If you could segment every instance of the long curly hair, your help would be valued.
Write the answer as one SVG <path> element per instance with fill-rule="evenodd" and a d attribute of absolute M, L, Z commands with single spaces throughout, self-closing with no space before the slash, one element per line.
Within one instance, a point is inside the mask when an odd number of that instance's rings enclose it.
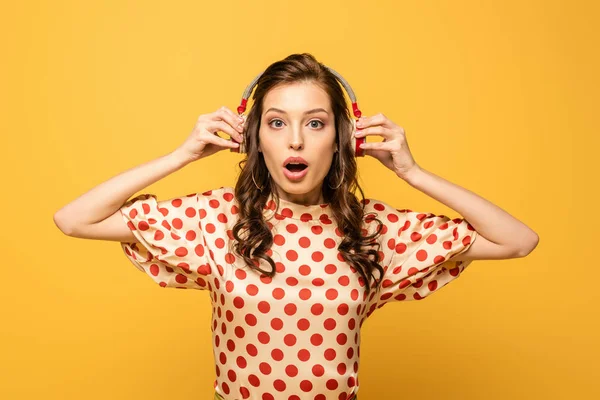
<path fill-rule="evenodd" d="M 376 238 L 382 233 L 383 223 L 372 214 L 364 215 L 364 193 L 357 180 L 357 166 L 351 140 L 352 121 L 346 102 L 341 84 L 333 74 L 310 53 L 291 55 L 270 65 L 259 78 L 252 98 L 254 103 L 247 116 L 244 137 L 246 152 L 246 158 L 239 162 L 240 174 L 235 186 L 235 196 L 239 204 L 239 219 L 231 231 L 235 240 L 233 252 L 243 258 L 248 266 L 257 270 L 269 277 L 273 277 L 276 272 L 276 266 L 270 255 L 270 249 L 274 241 L 270 223 L 264 219 L 263 211 L 270 193 L 279 209 L 279 199 L 275 184 L 270 176 L 262 153 L 258 151 L 260 122 L 263 109 L 263 100 L 268 92 L 277 85 L 308 81 L 316 84 L 325 90 L 330 99 L 335 118 L 337 151 L 334 155 L 330 169 L 322 185 L 322 193 L 325 202 L 329 204 L 337 226 L 343 238 L 337 250 L 355 274 L 357 270 L 361 276 L 358 280 L 367 287 L 365 297 L 371 292 L 372 280 L 377 281 L 375 289 L 380 290 L 381 279 L 377 280 L 373 274 L 374 269 L 379 269 L 379 277 L 383 276 L 383 269 L 379 264 L 383 256 Z M 373 233 L 367 236 L 368 230 L 363 228 L 363 218 L 367 222 L 377 221 L 378 225 Z M 256 259 L 263 259 L 271 265 L 271 271 L 262 270 Z M 362 200 L 360 202 L 355 195 L 356 189 L 360 192 Z"/>

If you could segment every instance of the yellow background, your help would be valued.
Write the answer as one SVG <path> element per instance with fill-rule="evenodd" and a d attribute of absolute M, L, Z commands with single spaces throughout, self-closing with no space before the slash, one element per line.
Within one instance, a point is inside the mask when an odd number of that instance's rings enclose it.
<path fill-rule="evenodd" d="M 235 110 L 247 83 L 271 63 L 295 52 L 308 52 L 343 75 L 353 87 L 365 116 L 382 112 L 405 129 L 413 155 L 419 165 L 490 200 L 538 232 L 541 244 L 527 258 L 496 261 L 476 260 L 461 279 L 424 301 L 388 304 L 371 316 L 362 331 L 359 399 L 600 399 L 598 252 L 598 70 L 598 7 L 595 1 L 275 1 L 110 1 L 5 2 L 0 13 L 1 55 L 2 189 L 2 271 L 0 349 L 0 398 L 11 399 L 212 399 L 214 377 L 208 292 L 161 289 L 126 260 L 118 243 L 65 237 L 53 223 L 54 212 L 83 193 L 120 172 L 172 151 L 188 136 L 198 116 L 225 105 Z M 162 199 L 223 186 L 233 186 L 241 156 L 225 151 L 190 165 L 144 190 Z M 406 184 L 373 158 L 359 160 L 360 180 L 366 195 L 399 207 L 457 216 L 455 212 Z"/>

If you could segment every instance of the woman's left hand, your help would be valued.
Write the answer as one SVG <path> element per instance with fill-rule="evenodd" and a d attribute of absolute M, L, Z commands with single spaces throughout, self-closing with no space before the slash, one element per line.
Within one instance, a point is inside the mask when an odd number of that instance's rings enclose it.
<path fill-rule="evenodd" d="M 404 129 L 393 122 L 380 112 L 379 114 L 369 117 L 362 117 L 358 120 L 356 136 L 358 138 L 371 135 L 378 135 L 384 138 L 382 142 L 368 142 L 361 145 L 361 148 L 365 149 L 365 154 L 376 158 L 385 166 L 396 173 L 399 177 L 405 180 L 411 173 L 419 168 L 414 159 L 410 151 L 406 138 Z"/>

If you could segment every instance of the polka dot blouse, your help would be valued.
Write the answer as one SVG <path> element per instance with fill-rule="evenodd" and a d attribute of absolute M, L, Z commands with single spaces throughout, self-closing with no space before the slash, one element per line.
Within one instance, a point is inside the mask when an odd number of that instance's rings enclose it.
<path fill-rule="evenodd" d="M 381 291 L 365 295 L 365 282 L 359 273 L 344 261 L 337 248 L 342 239 L 328 204 L 304 206 L 281 199 L 278 211 L 272 196 L 262 210 L 275 241 L 268 254 L 276 264 L 276 276 L 270 278 L 248 267 L 232 250 L 232 229 L 238 218 L 239 207 L 232 186 L 160 201 L 152 194 L 142 194 L 129 200 L 121 209 L 122 216 L 140 243 L 120 243 L 129 261 L 162 287 L 209 290 L 212 307 L 212 340 L 216 377 L 213 389 L 225 399 L 296 400 L 350 400 L 357 396 L 359 386 L 360 328 L 369 315 L 389 302 L 423 299 L 460 276 L 471 261 L 454 261 L 452 257 L 467 250 L 478 234 L 465 219 L 395 208 L 379 200 L 365 199 L 363 234 L 374 232 L 378 223 L 367 216 L 374 213 L 385 225 L 379 241 L 384 273 Z M 257 258 L 262 269 L 270 270 L 270 264 Z"/>

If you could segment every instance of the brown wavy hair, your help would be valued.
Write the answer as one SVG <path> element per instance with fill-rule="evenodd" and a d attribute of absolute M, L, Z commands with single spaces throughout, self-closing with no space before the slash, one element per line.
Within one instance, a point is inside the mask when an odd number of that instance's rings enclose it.
<path fill-rule="evenodd" d="M 364 215 L 364 194 L 357 180 L 357 166 L 351 140 L 352 121 L 341 84 L 333 74 L 310 53 L 291 55 L 270 65 L 259 78 L 252 98 L 254 103 L 247 116 L 244 136 L 246 156 L 238 165 L 241 171 L 235 186 L 235 196 L 240 206 L 239 219 L 231 231 L 236 241 L 233 247 L 235 254 L 243 258 L 248 266 L 261 272 L 269 277 L 273 277 L 276 272 L 276 265 L 268 254 L 273 242 L 273 237 L 269 225 L 262 214 L 270 193 L 279 209 L 279 199 L 275 184 L 269 174 L 262 153 L 258 151 L 260 122 L 263 109 L 263 99 L 269 91 L 277 85 L 301 82 L 313 82 L 326 91 L 330 99 L 335 118 L 337 151 L 334 155 L 330 169 L 322 185 L 322 193 L 325 202 L 329 204 L 336 223 L 343 237 L 338 249 L 345 261 L 350 265 L 353 272 L 359 271 L 361 284 L 368 282 L 365 296 L 369 294 L 372 284 L 370 279 L 376 280 L 372 270 L 378 269 L 382 278 L 384 270 L 379 264 L 383 256 L 376 238 L 382 233 L 383 223 L 372 214 Z M 372 235 L 365 235 L 369 232 L 361 226 L 364 218 L 368 222 L 377 221 L 378 225 Z M 267 271 L 260 268 L 256 258 L 263 259 L 271 265 L 271 270 Z M 359 202 L 354 193 L 358 190 L 363 200 Z M 375 286 L 379 291 L 381 278 Z M 340 184 L 340 178 L 343 183 L 336 189 L 330 189 Z M 252 172 L 260 189 L 254 183 Z"/>

